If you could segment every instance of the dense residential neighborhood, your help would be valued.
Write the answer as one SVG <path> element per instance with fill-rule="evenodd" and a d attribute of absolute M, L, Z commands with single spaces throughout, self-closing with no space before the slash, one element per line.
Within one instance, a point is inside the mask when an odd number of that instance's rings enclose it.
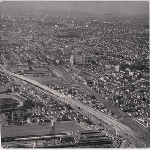
<path fill-rule="evenodd" d="M 130 148 L 132 147 L 139 148 L 147 147 L 149 143 L 149 138 L 147 133 L 149 133 L 150 105 L 149 94 L 149 15 L 145 14 L 141 15 L 119 17 L 111 13 L 91 15 L 76 13 L 72 14 L 66 13 L 57 15 L 55 12 L 50 15 L 37 13 L 27 13 L 13 14 L 2 13 L 0 16 L 1 31 L 0 44 L 1 53 L 0 58 L 0 67 L 1 89 L 0 93 L 1 101 L 1 120 L 2 132 L 1 134 L 3 147 L 6 148 L 10 145 L 15 148 L 24 147 L 28 148 L 35 147 L 39 148 L 43 147 L 64 146 L 64 140 L 69 147 L 88 148 L 117 148 L 121 147 Z M 37 136 L 27 144 L 11 144 L 16 140 L 22 142 L 26 138 L 31 138 L 31 135 Z M 55 128 L 59 138 L 55 138 L 53 123 L 56 124 Z M 17 128 L 23 130 L 30 129 L 23 133 L 17 132 Z M 42 129 L 38 132 L 31 130 L 33 125 L 37 130 Z M 92 133 L 94 137 L 91 140 Z M 37 143 L 35 138 L 39 139 Z"/>

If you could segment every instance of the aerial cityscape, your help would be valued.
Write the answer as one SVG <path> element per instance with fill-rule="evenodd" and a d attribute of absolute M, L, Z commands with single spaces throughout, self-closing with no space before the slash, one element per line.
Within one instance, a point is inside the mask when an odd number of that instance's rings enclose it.
<path fill-rule="evenodd" d="M 148 2 L 62 2 L 52 2 L 1 2 L 1 6 L 0 23 L 1 27 L 0 34 L 0 76 L 1 126 L 1 147 L 4 148 L 105 148 L 146 148 L 150 147 L 150 110 L 149 73 L 149 13 Z"/>

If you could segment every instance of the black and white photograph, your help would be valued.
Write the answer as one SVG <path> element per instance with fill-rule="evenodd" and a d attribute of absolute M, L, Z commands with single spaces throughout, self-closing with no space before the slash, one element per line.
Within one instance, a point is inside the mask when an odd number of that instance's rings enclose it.
<path fill-rule="evenodd" d="M 76 148 L 80 149 L 85 148 L 149 148 L 150 146 L 150 123 L 149 60 L 149 1 L 0 1 L 0 94 L 1 116 L 1 148 L 5 149 L 34 148 L 38 148 L 42 149 L 49 148 L 60 148 L 69 149 Z"/>

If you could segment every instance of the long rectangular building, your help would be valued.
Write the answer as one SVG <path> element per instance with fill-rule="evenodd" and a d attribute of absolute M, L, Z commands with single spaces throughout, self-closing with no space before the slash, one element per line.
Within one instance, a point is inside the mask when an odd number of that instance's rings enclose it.
<path fill-rule="evenodd" d="M 87 56 L 81 55 L 77 54 L 79 55 L 71 55 L 70 58 L 70 63 L 73 64 L 91 64 L 92 58 L 91 56 Z"/>

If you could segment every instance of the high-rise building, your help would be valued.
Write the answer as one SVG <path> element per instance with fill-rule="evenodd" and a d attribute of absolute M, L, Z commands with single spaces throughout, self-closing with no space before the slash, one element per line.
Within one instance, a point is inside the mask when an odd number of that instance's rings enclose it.
<path fill-rule="evenodd" d="M 85 56 L 81 54 L 76 54 L 78 55 L 71 55 L 70 58 L 70 63 L 73 64 L 91 64 L 92 58 L 91 56 Z"/>

